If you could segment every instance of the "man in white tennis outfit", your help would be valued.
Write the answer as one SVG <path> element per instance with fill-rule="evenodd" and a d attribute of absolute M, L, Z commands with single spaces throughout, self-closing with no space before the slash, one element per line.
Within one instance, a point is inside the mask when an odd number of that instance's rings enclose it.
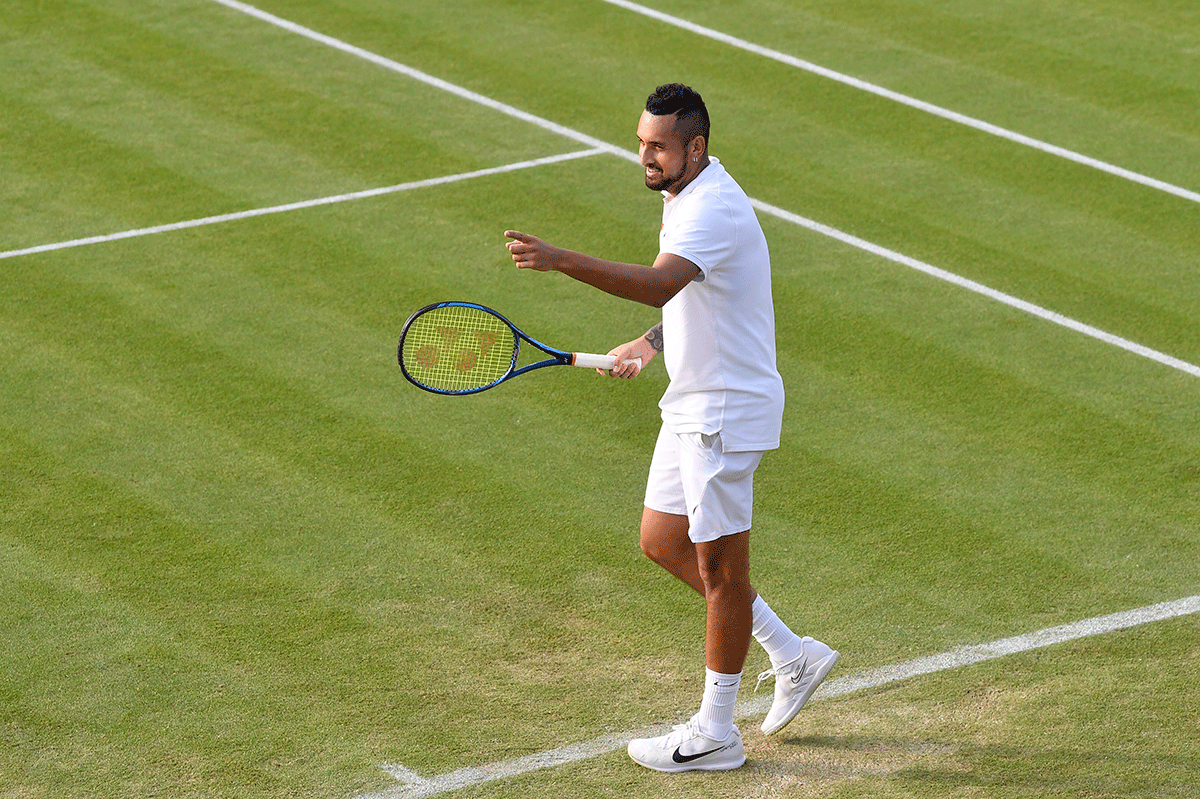
<path fill-rule="evenodd" d="M 746 761 L 740 732 L 734 723 L 735 703 L 751 636 L 765 647 L 773 667 L 758 678 L 776 677 L 774 702 L 761 727 L 766 735 L 779 731 L 795 717 L 840 655 L 819 640 L 794 634 L 756 593 L 749 582 L 749 534 L 752 518 L 753 474 L 766 451 L 779 447 L 785 391 L 777 369 L 769 251 L 749 199 L 716 158 L 708 156 L 709 116 L 700 95 L 680 83 L 660 86 L 648 99 L 637 130 L 647 186 L 665 196 L 659 254 L 651 267 L 607 261 L 553 246 L 527 234 L 507 230 L 509 252 L 519 268 L 561 272 L 611 294 L 663 308 L 663 321 L 641 337 L 609 351 L 618 360 L 610 375 L 630 379 L 661 351 L 671 381 L 660 402 L 662 424 L 649 472 L 639 539 L 644 554 L 706 598 L 706 681 L 699 713 L 667 735 L 630 741 L 628 752 L 637 763 L 663 772 L 736 769 Z"/>

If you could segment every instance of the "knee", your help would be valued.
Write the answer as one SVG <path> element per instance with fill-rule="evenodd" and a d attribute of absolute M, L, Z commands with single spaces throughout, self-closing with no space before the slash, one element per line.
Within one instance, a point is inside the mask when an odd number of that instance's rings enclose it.
<path fill-rule="evenodd" d="M 698 568 L 701 579 L 708 590 L 718 589 L 731 584 L 736 581 L 727 563 L 715 558 L 698 558 Z"/>
<path fill-rule="evenodd" d="M 745 599 L 752 602 L 754 593 L 750 583 L 748 575 L 721 565 L 709 565 L 699 564 L 700 579 L 704 587 L 704 594 L 709 597 L 721 602 L 738 601 Z"/>
<path fill-rule="evenodd" d="M 694 558 L 694 552 L 690 552 L 690 543 L 686 535 L 686 525 L 680 530 L 668 525 L 663 525 L 659 519 L 644 520 L 639 530 L 639 546 L 644 555 L 654 562 L 664 567 L 676 563 L 682 558 Z"/>
<path fill-rule="evenodd" d="M 665 548 L 661 536 L 653 530 L 649 529 L 647 525 L 643 524 L 640 530 L 639 537 L 639 545 L 643 554 L 652 561 L 661 565 L 667 558 Z"/>

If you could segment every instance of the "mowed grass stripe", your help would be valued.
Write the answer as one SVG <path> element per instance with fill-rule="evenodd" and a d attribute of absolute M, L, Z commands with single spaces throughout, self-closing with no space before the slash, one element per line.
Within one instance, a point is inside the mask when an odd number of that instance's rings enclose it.
<path fill-rule="evenodd" d="M 760 201 L 752 200 L 756 209 L 899 264 L 960 287 L 1034 316 L 1194 376 L 1200 377 L 1200 367 L 1083 323 L 1047 309 L 918 260 Z"/>

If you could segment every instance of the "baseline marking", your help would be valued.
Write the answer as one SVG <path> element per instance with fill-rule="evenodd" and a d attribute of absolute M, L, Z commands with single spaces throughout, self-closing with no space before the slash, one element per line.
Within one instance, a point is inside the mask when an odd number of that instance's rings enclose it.
<path fill-rule="evenodd" d="M 454 175 L 416 181 L 321 198 L 149 227 L 0 252 L 0 259 L 53 251 L 221 223 L 367 198 L 456 182 L 491 175 L 502 174 L 601 154 L 604 150 L 595 148 L 560 155 L 541 158 Z"/>
<path fill-rule="evenodd" d="M 608 3 L 696 34 L 817 75 L 974 129 L 1144 185 L 1200 204 L 1200 193 L 1183 188 L 1001 127 L 868 82 L 688 21 L 627 0 L 602 0 Z"/>
<path fill-rule="evenodd" d="M 960 668 L 1005 656 L 1200 612 L 1200 595 L 1057 626 L 1026 634 L 978 645 L 958 647 L 947 652 L 828 680 L 814 693 L 814 699 L 831 698 L 886 685 L 914 677 Z M 656 727 L 620 735 L 610 735 L 522 757 L 481 766 L 464 768 L 426 779 L 400 764 L 385 764 L 380 767 L 401 781 L 402 785 L 380 792 L 361 795 L 355 799 L 421 799 L 557 766 L 607 755 L 624 747 L 632 738 L 660 734 L 666 727 Z M 737 704 L 738 721 L 765 714 L 773 700 L 768 696 Z"/>

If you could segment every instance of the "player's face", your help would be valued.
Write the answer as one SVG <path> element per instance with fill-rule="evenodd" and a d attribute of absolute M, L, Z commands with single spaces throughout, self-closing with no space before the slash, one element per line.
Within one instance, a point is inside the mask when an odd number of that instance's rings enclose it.
<path fill-rule="evenodd" d="M 639 150 L 640 162 L 645 169 L 645 182 L 648 189 L 676 194 L 690 182 L 688 153 L 684 144 L 679 138 L 675 129 L 676 119 L 674 115 L 654 115 L 644 111 L 638 125 L 637 134 L 640 144 Z"/>

